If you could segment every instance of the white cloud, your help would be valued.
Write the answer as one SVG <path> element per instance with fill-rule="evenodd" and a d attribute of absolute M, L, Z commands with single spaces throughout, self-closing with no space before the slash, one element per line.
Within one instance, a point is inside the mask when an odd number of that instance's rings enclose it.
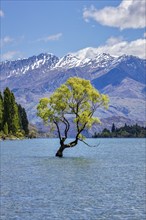
<path fill-rule="evenodd" d="M 113 56 L 120 56 L 124 54 L 130 55 L 137 56 L 141 58 L 145 58 L 146 60 L 146 55 L 145 51 L 146 47 L 146 43 L 145 39 L 138 39 L 134 41 L 129 42 L 122 39 L 121 37 L 117 38 L 111 37 L 106 41 L 105 45 L 100 46 L 96 48 L 86 48 L 77 52 L 78 53 L 74 53 L 74 55 L 78 56 L 83 59 L 87 57 L 92 57 L 92 58 L 102 53 L 108 53 Z"/>
<path fill-rule="evenodd" d="M 18 51 L 9 51 L 1 55 L 1 60 L 12 60 L 16 58 L 16 60 L 19 55 L 21 57 L 22 56 L 20 52 Z"/>
<path fill-rule="evenodd" d="M 145 39 L 146 37 L 146 31 L 143 36 L 144 36 Z"/>
<path fill-rule="evenodd" d="M 14 39 L 8 36 L 4 36 L 6 37 L 0 39 L 0 47 L 2 47 L 10 43 L 14 42 Z"/>
<path fill-rule="evenodd" d="M 146 9 L 145 0 L 123 0 L 119 6 L 117 7 L 106 7 L 102 9 L 98 10 L 93 6 L 92 6 L 89 8 L 85 8 L 83 12 L 83 17 L 87 23 L 90 19 L 92 19 L 101 24 L 104 25 L 112 27 L 116 27 L 121 29 L 132 28 L 144 28 L 146 25 L 145 18 L 146 20 Z"/>
<path fill-rule="evenodd" d="M 58 33 L 54 35 L 50 35 L 46 37 L 38 39 L 37 41 L 42 41 L 46 42 L 51 41 L 57 41 L 61 38 L 62 34 L 63 33 Z"/>
<path fill-rule="evenodd" d="M 113 44 L 114 43 L 110 44 L 108 39 L 107 43 L 103 46 L 98 47 L 98 51 L 101 53 L 104 53 L 102 52 L 108 53 L 114 56 L 120 56 L 124 54 L 137 56 L 141 58 L 146 58 L 145 49 L 143 48 L 146 48 L 146 44 L 145 39 L 139 39 L 130 42 L 122 40 L 121 41 L 117 41 L 117 43 Z"/>
<path fill-rule="evenodd" d="M 4 17 L 4 13 L 1 9 L 0 12 L 0 17 Z"/>
<path fill-rule="evenodd" d="M 119 37 L 110 37 L 106 42 L 106 44 L 112 46 L 110 45 L 114 45 L 120 43 L 123 39 L 123 37 L 121 36 Z"/>

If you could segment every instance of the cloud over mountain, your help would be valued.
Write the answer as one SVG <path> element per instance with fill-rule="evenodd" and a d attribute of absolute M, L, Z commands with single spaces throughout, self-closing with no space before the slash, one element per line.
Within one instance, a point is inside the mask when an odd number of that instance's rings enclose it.
<path fill-rule="evenodd" d="M 134 40 L 129 42 L 125 40 L 121 37 L 115 38 L 116 37 L 111 37 L 106 41 L 105 45 L 102 45 L 96 48 L 90 48 L 90 55 L 92 58 L 92 54 L 108 53 L 114 56 L 120 56 L 124 54 L 130 55 L 137 56 L 141 58 L 145 58 L 146 56 L 144 48 L 146 47 L 146 43 L 145 39 L 142 38 Z M 81 50 L 80 49 L 81 53 L 83 54 L 83 51 Z M 88 49 L 83 49 L 84 51 Z M 79 51 L 78 54 L 80 53 Z M 89 53 L 89 51 L 87 52 Z M 89 56 L 89 54 L 87 55 Z"/>

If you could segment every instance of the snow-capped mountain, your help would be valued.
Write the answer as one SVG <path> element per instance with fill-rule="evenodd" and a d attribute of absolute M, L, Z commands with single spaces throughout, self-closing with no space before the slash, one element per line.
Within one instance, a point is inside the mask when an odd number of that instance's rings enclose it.
<path fill-rule="evenodd" d="M 79 67 L 87 67 L 87 66 L 93 69 L 99 67 L 106 67 L 112 64 L 112 62 L 116 62 L 115 61 L 114 57 L 113 57 L 108 54 L 102 53 L 104 54 L 97 55 L 92 58 L 86 57 L 88 56 L 83 56 L 76 54 L 68 54 L 60 59 L 58 63 L 53 67 L 56 68 L 60 68 L 65 69 Z"/>
<path fill-rule="evenodd" d="M 1 79 L 8 78 L 17 75 L 25 74 L 37 69 L 41 68 L 45 68 L 50 69 L 54 67 L 55 65 L 59 60 L 60 59 L 52 54 L 43 53 L 37 56 L 33 56 L 27 59 L 21 59 L 14 61 L 8 61 L 2 62 L 0 68 L 1 66 L 1 72 L 4 74 L 1 74 Z"/>
<path fill-rule="evenodd" d="M 14 92 L 18 102 L 20 102 L 26 109 L 28 113 L 30 121 L 35 122 L 39 121 L 36 115 L 36 106 L 41 97 L 48 96 L 58 87 L 70 77 L 78 76 L 90 80 L 93 85 L 101 92 L 108 94 L 110 98 L 110 106 L 108 111 L 106 112 L 100 110 L 95 114 L 104 119 L 104 123 L 108 126 L 108 122 L 112 117 L 113 123 L 115 117 L 115 123 L 122 123 L 127 121 L 132 123 L 136 122 L 144 125 L 146 121 L 145 114 L 145 107 L 146 77 L 146 61 L 137 57 L 124 55 L 119 57 L 115 57 L 108 54 L 97 54 L 93 48 L 86 48 L 75 53 L 68 54 L 61 58 L 59 58 L 52 54 L 43 53 L 37 56 L 33 56 L 27 59 L 21 59 L 14 61 L 7 61 L 0 63 L 0 79 L 1 91 L 7 86 Z"/>

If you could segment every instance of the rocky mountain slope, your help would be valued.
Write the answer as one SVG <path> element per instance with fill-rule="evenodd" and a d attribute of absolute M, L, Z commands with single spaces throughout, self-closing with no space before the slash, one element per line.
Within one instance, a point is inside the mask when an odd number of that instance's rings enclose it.
<path fill-rule="evenodd" d="M 52 92 L 70 77 L 78 76 L 90 80 L 91 82 L 100 92 L 108 94 L 110 98 L 110 103 L 109 110 L 106 112 L 102 110 L 97 111 L 96 114 L 100 117 L 103 122 L 103 127 L 110 127 L 113 122 L 118 126 L 120 126 L 127 122 L 127 123 L 132 124 L 137 123 L 144 126 L 146 121 L 145 110 L 146 105 L 145 101 L 146 83 L 146 61 L 137 57 L 124 55 L 119 57 L 114 57 L 107 54 L 96 54 L 91 48 L 87 48 L 76 53 L 68 54 L 64 57 L 60 58 L 52 54 L 41 54 L 37 56 L 33 56 L 27 59 L 21 59 L 14 61 L 5 61 L 0 64 L 0 79 L 1 91 L 7 86 L 12 90 L 17 98 L 17 102 L 21 103 L 25 107 L 29 117 L 29 120 L 33 123 L 39 123 L 39 120 L 36 115 L 36 107 L 40 98 L 49 96 Z"/>

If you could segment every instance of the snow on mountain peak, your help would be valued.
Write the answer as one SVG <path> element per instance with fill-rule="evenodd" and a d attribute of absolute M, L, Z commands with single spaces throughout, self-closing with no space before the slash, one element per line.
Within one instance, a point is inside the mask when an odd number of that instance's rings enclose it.
<path fill-rule="evenodd" d="M 28 58 L 16 60 L 14 61 L 6 61 L 1 63 L 1 71 L 7 72 L 6 73 L 6 77 L 8 78 L 12 76 L 17 75 L 28 73 L 30 71 L 40 68 L 44 67 L 44 66 L 51 69 L 59 60 L 59 58 L 52 54 L 46 53 L 42 53 L 37 56 L 33 56 Z"/>
<path fill-rule="evenodd" d="M 106 58 L 111 57 L 110 54 L 104 53 L 99 53 L 98 49 L 97 48 L 87 47 L 89 48 L 85 48 L 78 51 L 74 53 L 72 53 L 72 54 L 82 60 L 87 59 L 85 58 L 91 59 L 95 59 L 96 57 L 100 57 L 104 58 L 102 57 Z"/>
<path fill-rule="evenodd" d="M 71 54 L 77 57 L 81 60 L 85 60 L 86 58 L 90 59 L 94 59 L 95 57 L 96 55 L 97 57 L 97 53 L 94 48 L 88 47 L 89 48 L 85 48 Z"/>
<path fill-rule="evenodd" d="M 52 54 L 48 53 L 42 53 L 36 56 L 29 57 L 28 59 L 21 59 L 14 61 L 5 61 L 0 64 L 1 72 L 2 72 L 6 73 L 2 75 L 2 78 L 10 78 L 8 77 L 24 74 L 30 73 L 31 74 L 38 69 L 43 73 L 47 72 L 50 70 L 61 70 L 59 69 L 65 70 L 73 68 L 84 68 L 84 67 L 94 71 L 98 69 L 99 70 L 106 68 L 105 69 L 105 70 L 109 69 L 114 66 L 115 66 L 124 61 L 127 66 L 127 62 L 128 60 L 129 65 L 133 65 L 132 62 L 135 62 L 136 57 L 125 55 L 118 57 L 111 56 L 110 54 L 104 53 L 99 54 L 98 49 L 89 47 L 84 49 L 80 50 L 75 53 L 69 53 L 59 59 L 58 57 Z"/>
<path fill-rule="evenodd" d="M 92 65 L 90 66 L 94 67 L 99 66 L 99 65 L 104 63 L 106 67 L 106 63 L 108 63 L 114 59 L 114 57 L 110 56 L 110 54 L 103 53 L 101 54 L 97 53 L 97 52 L 96 48 L 92 48 L 88 47 L 90 48 L 86 48 L 74 53 L 70 53 L 59 59 L 59 62 L 53 67 L 56 68 L 61 68 L 65 69 L 69 68 L 80 67 Z"/>
<path fill-rule="evenodd" d="M 72 54 L 68 54 L 64 56 L 65 57 L 60 58 L 59 62 L 55 65 L 55 68 L 72 68 L 80 65 L 81 61 L 80 59 Z"/>
<path fill-rule="evenodd" d="M 94 87 L 104 93 L 109 95 L 111 101 L 110 104 L 108 117 L 121 116 L 125 117 L 134 121 L 140 120 L 144 123 L 144 101 L 146 89 L 145 84 L 145 73 L 146 61 L 133 56 L 125 55 L 118 57 L 114 57 L 105 53 L 100 54 L 92 48 L 86 48 L 76 53 L 70 53 L 60 59 L 52 54 L 41 54 L 37 56 L 33 56 L 27 59 L 23 59 L 15 61 L 5 61 L 0 64 L 0 76 L 2 88 L 3 89 L 7 86 L 14 91 L 17 96 L 26 106 L 29 113 L 29 117 L 33 121 L 37 121 L 36 116 L 36 103 L 38 103 L 39 98 L 48 96 L 70 77 L 78 76 L 90 80 Z"/>

